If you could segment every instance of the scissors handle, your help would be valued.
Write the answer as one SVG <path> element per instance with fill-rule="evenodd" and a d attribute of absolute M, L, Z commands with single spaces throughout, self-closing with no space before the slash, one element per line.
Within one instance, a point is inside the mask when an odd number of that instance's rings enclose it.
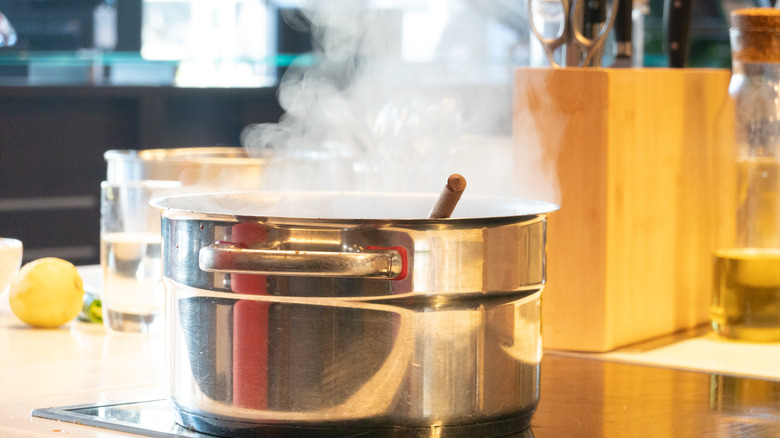
<path fill-rule="evenodd" d="M 608 8 L 606 20 L 597 33 L 592 37 L 585 36 L 584 23 L 584 13 L 585 3 L 589 0 L 572 0 L 573 2 L 569 19 L 571 34 L 570 43 L 574 44 L 582 48 L 585 54 L 584 58 L 580 61 L 579 66 L 586 66 L 590 65 L 594 56 L 602 51 L 600 50 L 614 25 L 619 2 L 615 0 L 610 0 L 610 7 Z"/>
<path fill-rule="evenodd" d="M 563 22 L 558 33 L 553 37 L 546 37 L 543 32 L 539 31 L 535 23 L 533 6 L 534 0 L 527 0 L 527 12 L 531 30 L 541 45 L 545 53 L 550 64 L 554 68 L 563 68 L 560 64 L 556 62 L 554 55 L 555 50 L 567 43 L 569 38 L 569 22 L 570 0 L 558 0 L 561 4 L 563 12 Z"/>

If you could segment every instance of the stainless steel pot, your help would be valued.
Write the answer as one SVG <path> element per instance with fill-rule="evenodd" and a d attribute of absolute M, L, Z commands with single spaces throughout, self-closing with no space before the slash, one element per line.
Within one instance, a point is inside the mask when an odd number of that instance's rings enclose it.
<path fill-rule="evenodd" d="M 172 180 L 181 182 L 186 190 L 195 191 L 238 190 L 261 190 L 261 178 L 268 163 L 268 159 L 250 157 L 242 147 L 190 147 L 186 148 L 131 150 L 110 150 L 103 153 L 107 164 L 107 180 L 113 182 L 132 180 Z"/>
<path fill-rule="evenodd" d="M 541 356 L 540 297 L 545 278 L 545 217 L 556 205 L 503 198 L 472 198 L 464 196 L 451 219 L 423 219 L 436 199 L 428 195 L 333 193 L 258 193 L 179 195 L 154 201 L 162 210 L 164 278 L 168 295 L 167 315 L 170 398 L 182 425 L 206 433 L 228 436 L 277 433 L 283 436 L 348 436 L 365 433 L 375 436 L 503 436 L 527 429 L 539 398 L 538 375 Z"/>

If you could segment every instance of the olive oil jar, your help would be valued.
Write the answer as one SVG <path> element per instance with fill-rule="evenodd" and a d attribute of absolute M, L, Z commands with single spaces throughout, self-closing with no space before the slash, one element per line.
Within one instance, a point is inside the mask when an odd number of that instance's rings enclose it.
<path fill-rule="evenodd" d="M 734 156 L 736 180 L 731 194 L 735 207 L 734 216 L 726 221 L 732 225 L 730 242 L 722 242 L 714 257 L 714 282 L 710 313 L 712 328 L 720 336 L 731 339 L 758 342 L 780 342 L 780 10 L 768 8 L 752 8 L 732 11 L 731 18 L 732 77 L 728 91 L 734 100 L 735 110 L 736 147 Z"/>

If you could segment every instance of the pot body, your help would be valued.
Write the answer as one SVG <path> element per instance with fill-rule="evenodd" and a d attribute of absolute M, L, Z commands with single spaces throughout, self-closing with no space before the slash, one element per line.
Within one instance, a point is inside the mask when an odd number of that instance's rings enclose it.
<path fill-rule="evenodd" d="M 158 201 L 163 211 L 163 264 L 168 303 L 166 311 L 170 399 L 185 427 L 217 435 L 281 433 L 343 436 L 344 429 L 380 435 L 440 436 L 443 432 L 461 436 L 501 436 L 527 429 L 539 397 L 538 375 L 541 357 L 540 298 L 545 278 L 545 233 L 547 204 L 519 205 L 517 215 L 436 220 L 283 216 L 275 207 L 295 197 L 304 204 L 289 211 L 300 213 L 323 199 L 337 210 L 359 204 L 357 217 L 372 209 L 370 195 L 329 194 L 275 195 L 249 193 L 228 196 L 208 195 Z M 432 205 L 433 197 L 418 196 L 410 198 L 387 196 L 383 203 L 390 213 L 376 212 L 376 216 L 406 216 L 419 206 Z M 496 201 L 471 203 L 465 196 L 458 208 L 471 212 Z M 206 203 L 199 209 L 182 208 L 189 201 Z M 289 259 L 294 267 L 285 272 Z"/>
<path fill-rule="evenodd" d="M 261 179 L 267 165 L 267 159 L 249 157 L 244 149 L 239 147 L 191 147 L 185 148 L 130 150 L 110 150 L 103 153 L 107 164 L 107 180 L 113 182 L 133 180 L 170 180 L 182 182 L 185 190 L 193 192 L 224 190 L 260 190 Z"/>

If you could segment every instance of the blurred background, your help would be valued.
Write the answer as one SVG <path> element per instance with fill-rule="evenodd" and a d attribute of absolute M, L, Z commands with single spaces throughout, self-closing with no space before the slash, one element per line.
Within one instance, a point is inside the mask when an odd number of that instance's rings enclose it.
<path fill-rule="evenodd" d="M 119 52 L 135 52 L 150 60 L 189 60 L 196 58 L 269 62 L 268 56 L 305 52 L 311 47 L 305 20 L 295 14 L 301 1 L 267 0 L 227 0 L 221 1 L 199 0 L 0 0 L 0 11 L 10 19 L 18 34 L 16 46 L 3 48 L 3 52 L 48 51 L 71 51 L 93 48 L 101 44 L 95 39 L 96 27 L 102 26 L 98 13 L 102 3 L 115 11 L 116 17 L 115 32 L 115 44 L 106 48 Z M 486 16 L 486 36 L 495 50 L 507 50 L 506 44 L 521 46 L 530 44 L 524 2 L 497 0 L 481 2 L 448 0 L 415 2 L 407 0 L 376 0 L 344 3 L 366 5 L 396 16 L 405 30 L 404 39 L 417 41 L 416 47 L 404 47 L 410 57 L 419 56 L 446 20 L 442 14 L 436 19 L 428 19 L 430 8 L 452 13 L 458 9 L 452 4 L 465 3 Z M 768 4 L 769 0 L 696 0 L 694 4 L 692 27 L 692 66 L 728 66 L 727 13 L 736 8 Z M 642 8 L 646 14 L 645 65 L 654 66 L 663 65 L 662 27 L 664 0 L 650 0 L 646 3 L 636 2 L 635 9 Z M 529 62 L 521 47 L 514 51 L 514 62 L 521 64 Z"/>
<path fill-rule="evenodd" d="M 416 155 L 403 155 L 406 161 L 433 156 L 432 143 L 397 136 L 397 128 L 423 120 L 416 135 L 457 134 L 482 147 L 488 137 L 493 150 L 503 151 L 511 132 L 512 67 L 532 64 L 532 41 L 523 1 L 502 0 L 295 0 L 0 0 L 0 31 L 11 28 L 14 37 L 0 44 L 0 235 L 24 240 L 26 261 L 45 256 L 62 257 L 80 265 L 98 262 L 99 184 L 106 174 L 105 151 L 113 149 L 143 149 L 206 146 L 267 146 L 268 142 L 305 124 L 309 134 L 362 157 L 363 170 L 401 180 L 383 163 L 400 157 L 392 142 L 414 143 Z M 747 0 L 695 0 L 691 28 L 690 67 L 730 68 L 727 13 L 734 8 L 757 5 Z M 634 3 L 634 13 L 642 15 L 645 28 L 643 66 L 665 67 L 663 28 L 664 0 Z M 326 82 L 335 93 L 322 103 L 294 99 L 282 78 L 296 79 L 300 87 Z M 496 181 L 511 170 L 500 153 L 479 155 L 490 162 L 461 159 L 459 165 L 491 168 Z M 372 122 L 340 133 L 313 131 L 309 123 L 319 118 L 324 126 L 371 114 Z M 426 100 L 398 92 L 415 88 L 439 92 Z M 365 155 L 367 142 L 387 149 L 378 158 Z M 362 107 L 346 107 L 344 101 L 363 95 Z M 317 64 L 322 75 L 316 81 L 305 69 Z M 380 79 L 351 81 L 368 70 Z M 473 190 L 494 191 L 494 186 L 475 184 Z M 314 115 L 299 112 L 308 106 L 322 110 Z M 443 151 L 450 160 L 460 159 L 451 150 Z M 379 29 L 383 40 L 374 41 Z M 399 75 L 389 80 L 387 72 Z"/>

